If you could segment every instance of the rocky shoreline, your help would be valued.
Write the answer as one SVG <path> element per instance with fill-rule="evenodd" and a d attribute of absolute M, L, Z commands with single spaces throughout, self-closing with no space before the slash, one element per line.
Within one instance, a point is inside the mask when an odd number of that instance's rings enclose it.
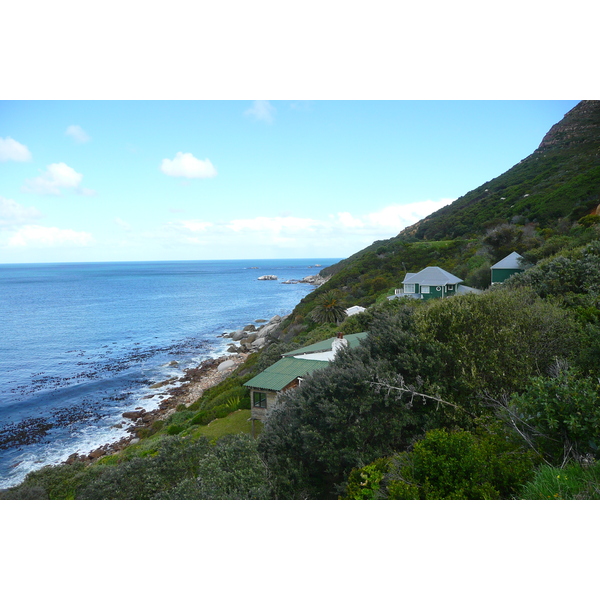
<path fill-rule="evenodd" d="M 204 391 L 216 385 L 228 377 L 239 365 L 244 363 L 250 353 L 258 351 L 269 343 L 269 334 L 279 326 L 282 320 L 281 316 L 277 315 L 268 321 L 257 318 L 258 327 L 254 324 L 249 324 L 242 329 L 223 334 L 219 337 L 228 338 L 235 342 L 239 342 L 239 346 L 231 343 L 226 351 L 230 354 L 211 359 L 206 359 L 197 367 L 185 370 L 183 376 L 156 383 L 150 387 L 158 389 L 175 383 L 180 384 L 165 392 L 158 391 L 143 398 L 148 399 L 155 395 L 164 396 L 157 408 L 149 411 L 137 406 L 133 411 L 125 411 L 121 416 L 131 422 L 125 430 L 128 434 L 117 441 L 103 445 L 85 454 L 75 453 L 69 456 L 65 462 L 67 464 L 78 462 L 89 464 L 102 457 L 117 453 L 130 445 L 140 441 L 139 433 L 143 430 L 151 428 L 154 422 L 166 419 L 177 410 L 179 404 L 189 406 L 200 398 Z"/>
<path fill-rule="evenodd" d="M 86 454 L 74 453 L 68 457 L 65 463 L 83 462 L 88 464 L 102 457 L 117 453 L 132 444 L 137 443 L 141 438 L 137 436 L 141 430 L 150 428 L 155 421 L 164 420 L 174 413 L 179 405 L 183 404 L 188 406 L 200 398 L 204 391 L 218 384 L 231 374 L 231 372 L 246 360 L 248 354 L 238 354 L 234 356 L 222 356 L 215 359 L 208 359 L 204 361 L 197 367 L 186 370 L 183 376 L 174 380 L 182 384 L 168 391 L 168 396 L 162 400 L 156 409 L 148 411 L 140 407 L 122 414 L 123 418 L 131 420 L 131 424 L 126 430 L 129 435 L 122 438 L 117 441 L 102 446 Z M 168 380 L 160 384 L 167 385 L 175 381 Z"/>

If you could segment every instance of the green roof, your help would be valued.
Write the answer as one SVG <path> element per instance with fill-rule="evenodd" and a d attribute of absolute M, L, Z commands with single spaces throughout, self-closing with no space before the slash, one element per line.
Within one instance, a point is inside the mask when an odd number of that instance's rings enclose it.
<path fill-rule="evenodd" d="M 296 379 L 296 378 L 304 376 L 316 370 L 325 368 L 329 365 L 329 361 L 323 361 L 299 359 L 291 357 L 284 357 L 244 384 L 247 387 L 276 391 L 280 391 Z"/>
<path fill-rule="evenodd" d="M 293 356 L 310 353 L 323 352 L 331 350 L 333 340 L 337 338 L 329 338 L 327 340 L 294 350 L 283 355 L 285 357 Z M 350 334 L 344 336 L 348 343 L 350 348 L 353 348 L 359 345 L 360 341 L 368 335 L 368 332 L 360 332 L 362 333 Z"/>

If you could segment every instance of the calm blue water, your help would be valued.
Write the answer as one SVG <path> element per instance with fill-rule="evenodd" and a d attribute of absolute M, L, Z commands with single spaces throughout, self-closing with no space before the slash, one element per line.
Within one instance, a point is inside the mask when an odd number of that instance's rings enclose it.
<path fill-rule="evenodd" d="M 115 427 L 124 411 L 140 406 L 152 411 L 164 396 L 148 397 L 151 384 L 182 374 L 184 369 L 198 364 L 204 359 L 224 354 L 229 340 L 219 337 L 224 332 L 239 328 L 258 319 L 287 314 L 313 287 L 305 284 L 284 285 L 280 282 L 316 274 L 320 268 L 334 263 L 337 259 L 293 259 L 285 260 L 98 263 L 0 265 L 0 489 L 19 483 L 30 470 L 61 462 L 74 452 L 84 453 L 124 436 L 125 432 Z M 258 281 L 259 275 L 276 274 L 278 281 Z"/>

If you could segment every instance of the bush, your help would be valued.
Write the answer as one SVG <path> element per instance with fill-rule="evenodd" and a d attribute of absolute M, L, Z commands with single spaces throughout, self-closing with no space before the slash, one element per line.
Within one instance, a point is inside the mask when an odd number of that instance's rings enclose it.
<path fill-rule="evenodd" d="M 138 437 L 143 439 L 150 437 L 158 432 L 162 429 L 164 425 L 164 421 L 158 420 L 152 423 L 150 427 L 142 428 L 137 431 Z"/>
<path fill-rule="evenodd" d="M 36 499 L 71 499 L 75 497 L 76 490 L 91 478 L 90 471 L 80 462 L 76 462 L 71 465 L 66 464 L 46 466 L 36 471 L 30 472 L 22 483 L 4 492 L 0 498 L 5 499 L 19 499 L 23 500 Z"/>
<path fill-rule="evenodd" d="M 562 464 L 568 458 L 579 460 L 588 454 L 600 456 L 600 383 L 597 379 L 583 376 L 573 368 L 560 370 L 554 377 L 537 377 L 532 379 L 529 388 L 523 393 L 514 395 L 509 407 L 512 414 L 517 416 L 518 422 L 522 424 L 523 433 L 530 436 L 533 442 L 546 458 L 555 464 Z"/>
<path fill-rule="evenodd" d="M 167 429 L 167 434 L 170 435 L 177 435 L 183 431 L 184 431 L 185 427 L 181 425 L 170 425 Z"/>
<path fill-rule="evenodd" d="M 159 494 L 173 489 L 184 480 L 197 477 L 200 459 L 206 454 L 210 446 L 207 439 L 201 438 L 193 442 L 174 436 L 163 436 L 157 445 L 157 453 L 142 457 L 137 457 L 114 466 L 105 465 L 97 469 L 95 479 L 78 491 L 76 498 L 97 500 L 104 499 L 135 499 L 139 500 L 152 499 Z"/>
<path fill-rule="evenodd" d="M 533 454 L 507 439 L 495 424 L 490 431 L 479 429 L 476 433 L 464 431 L 429 430 L 424 439 L 416 443 L 412 451 L 403 453 L 387 460 L 380 460 L 352 474 L 348 481 L 347 496 L 352 499 L 381 498 L 396 499 L 508 499 L 517 495 L 525 481 L 533 476 L 534 462 Z"/>
<path fill-rule="evenodd" d="M 529 290 L 511 290 L 503 286 L 477 295 L 454 296 L 441 301 L 427 303 L 414 314 L 421 340 L 434 346 L 441 357 L 440 367 L 437 376 L 445 398 L 459 403 L 476 415 L 484 409 L 481 401 L 485 396 L 522 391 L 529 383 L 530 376 L 544 375 L 557 358 L 570 358 L 578 348 L 580 329 L 568 312 L 548 302 L 544 302 Z"/>
<path fill-rule="evenodd" d="M 209 447 L 207 451 L 200 459 L 198 465 L 198 474 L 196 478 L 183 480 L 171 490 L 157 495 L 157 499 L 180 499 L 242 500 L 270 499 L 272 496 L 267 469 L 257 453 L 257 443 L 249 435 L 227 435 L 217 440 L 215 445 Z"/>

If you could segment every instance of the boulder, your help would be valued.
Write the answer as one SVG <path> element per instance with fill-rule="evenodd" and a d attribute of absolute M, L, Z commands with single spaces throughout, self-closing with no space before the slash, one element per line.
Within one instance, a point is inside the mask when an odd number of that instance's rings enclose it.
<path fill-rule="evenodd" d="M 258 276 L 258 280 L 276 280 L 278 279 L 277 276 L 273 275 L 264 275 L 259 277 Z"/>
<path fill-rule="evenodd" d="M 243 328 L 243 331 L 248 332 L 252 332 L 256 331 L 256 326 L 253 324 L 249 324 Z"/>
<path fill-rule="evenodd" d="M 246 334 L 243 330 L 235 330 L 230 336 L 233 341 L 239 341 L 243 338 L 244 338 Z"/>
<path fill-rule="evenodd" d="M 257 339 L 266 339 L 267 336 L 278 327 L 279 323 L 275 323 L 264 326 L 260 329 L 256 338 Z"/>
<path fill-rule="evenodd" d="M 227 360 L 221 363 L 220 363 L 218 367 L 217 366 L 217 371 L 221 372 L 233 367 L 237 365 L 236 364 L 233 360 Z"/>
<path fill-rule="evenodd" d="M 136 420 L 141 417 L 143 413 L 140 411 L 130 411 L 129 412 L 125 412 L 121 415 L 125 418 L 128 419 Z"/>

